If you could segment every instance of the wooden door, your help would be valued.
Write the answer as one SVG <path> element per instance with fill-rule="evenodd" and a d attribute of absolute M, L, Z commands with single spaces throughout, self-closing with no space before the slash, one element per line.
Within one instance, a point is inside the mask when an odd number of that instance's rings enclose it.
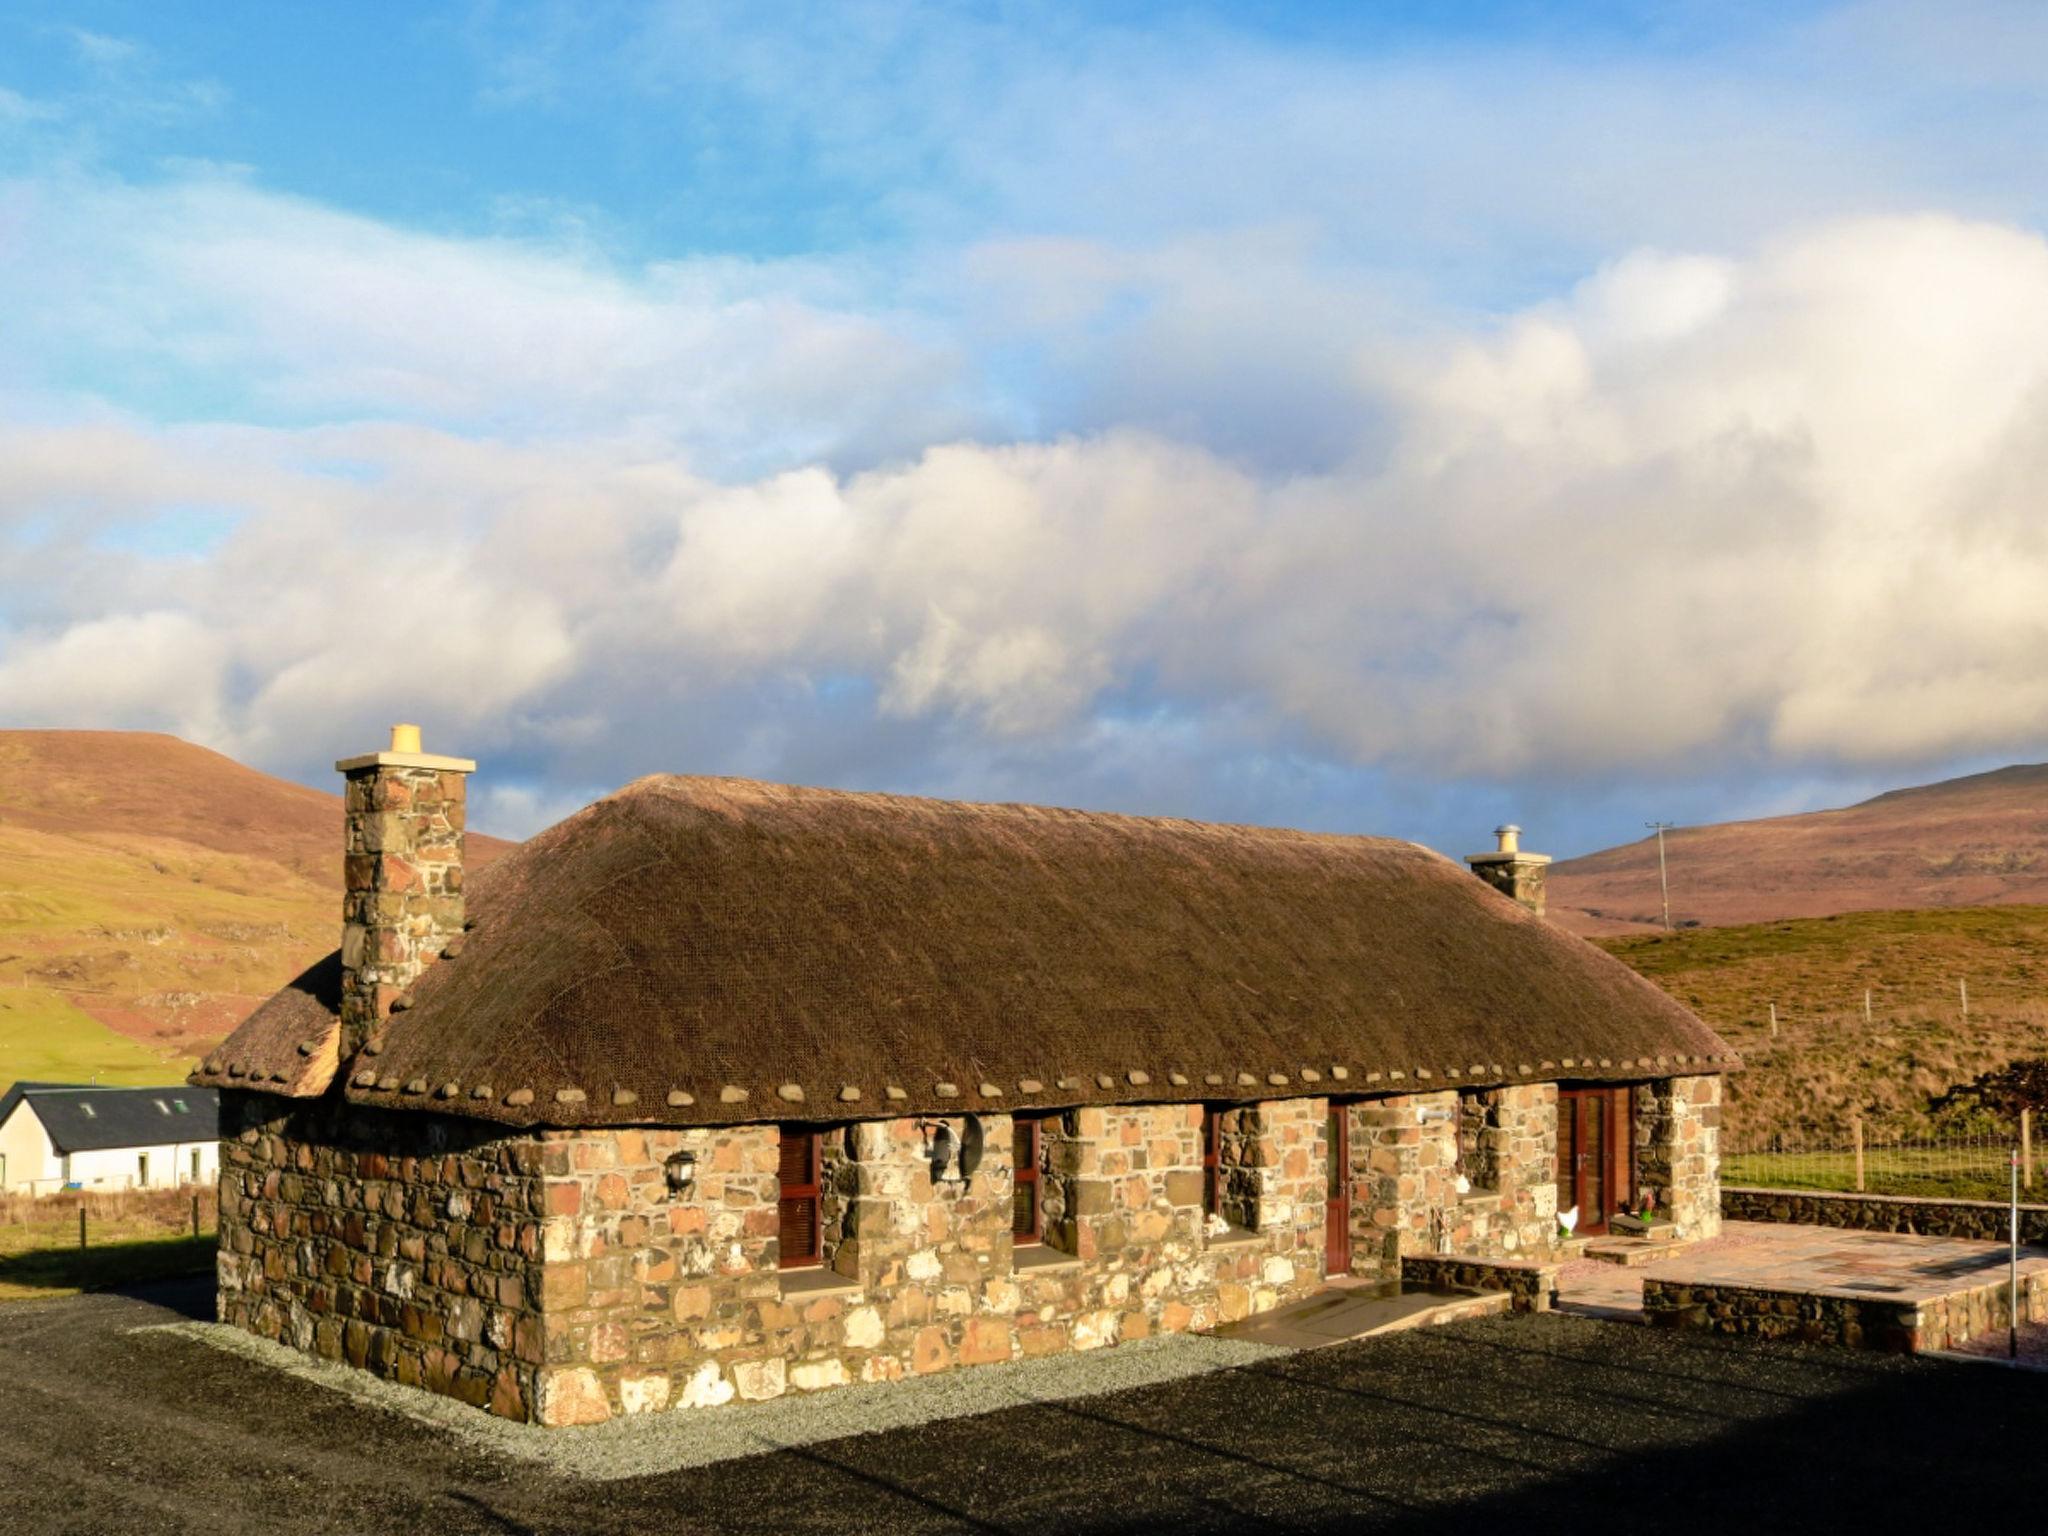
<path fill-rule="evenodd" d="M 1351 1269 L 1350 1210 L 1350 1161 L 1347 1105 L 1331 1104 L 1328 1111 L 1326 1142 L 1326 1237 L 1325 1276 L 1348 1275 Z"/>
<path fill-rule="evenodd" d="M 1576 1208 L 1579 1214 L 1574 1231 L 1581 1236 L 1606 1233 L 1610 1218 L 1631 1200 L 1633 1192 L 1633 1137 L 1632 1095 L 1629 1087 L 1559 1089 L 1557 1204 L 1561 1213 Z"/>

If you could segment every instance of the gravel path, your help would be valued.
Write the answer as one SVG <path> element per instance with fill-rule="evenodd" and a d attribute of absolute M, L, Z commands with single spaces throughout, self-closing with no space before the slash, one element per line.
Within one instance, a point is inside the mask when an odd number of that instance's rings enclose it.
<path fill-rule="evenodd" d="M 369 1408 L 408 1417 L 487 1453 L 538 1464 L 563 1476 L 599 1481 L 641 1477 L 835 1440 L 1037 1403 L 1053 1403 L 1148 1386 L 1287 1355 L 1290 1350 L 1241 1340 L 1173 1334 L 1079 1354 L 955 1371 L 893 1383 L 864 1384 L 699 1412 L 658 1413 L 565 1430 L 549 1430 L 494 1418 L 458 1403 L 396 1385 L 343 1366 L 316 1360 L 224 1324 L 184 1320 L 151 1328 L 230 1353 L 342 1394 Z"/>
<path fill-rule="evenodd" d="M 1786 1530 L 1885 1532 L 2005 1527 L 2020 1495 L 2038 1494 L 2041 1426 L 2048 1423 L 2048 1375 L 1794 1346 L 1771 1346 L 1565 1317 L 1511 1317 L 1450 1324 L 1077 1398 L 1036 1401 L 704 1465 L 593 1481 L 220 1348 L 160 1324 L 204 1316 L 205 1291 L 189 1286 L 136 1299 L 105 1295 L 0 1306 L 0 1532 L 468 1536 L 477 1533 L 757 1532 L 767 1536 L 854 1532 L 1394 1532 L 1586 1530 L 1637 1519 L 1664 1536 Z"/>

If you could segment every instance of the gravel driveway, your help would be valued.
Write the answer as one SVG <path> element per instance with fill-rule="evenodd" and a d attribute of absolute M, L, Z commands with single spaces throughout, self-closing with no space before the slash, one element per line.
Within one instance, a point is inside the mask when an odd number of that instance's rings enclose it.
<path fill-rule="evenodd" d="M 569 1478 L 152 1325 L 205 1314 L 202 1285 L 0 1306 L 0 1532 L 376 1533 L 565 1532 L 1307 1531 L 1590 1530 L 1621 1520 L 1668 1533 L 1960 1529 L 2037 1511 L 2048 1422 L 2048 1375 L 1790 1346 L 1759 1346 L 1565 1317 L 1504 1317 L 1420 1330 L 1096 1397 L 1035 1404 L 651 1476 L 601 1482 Z"/>

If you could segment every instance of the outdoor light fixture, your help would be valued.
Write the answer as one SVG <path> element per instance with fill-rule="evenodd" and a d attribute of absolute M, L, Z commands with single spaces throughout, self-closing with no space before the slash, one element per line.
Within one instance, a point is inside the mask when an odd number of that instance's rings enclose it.
<path fill-rule="evenodd" d="M 918 1128 L 924 1139 L 933 1182 L 967 1184 L 979 1166 L 984 1151 L 984 1134 L 978 1116 L 969 1115 L 962 1118 L 958 1132 L 948 1123 L 924 1120 L 918 1121 Z"/>
<path fill-rule="evenodd" d="M 664 1163 L 664 1174 L 668 1188 L 672 1194 L 681 1194 L 695 1182 L 696 1160 L 694 1153 L 687 1151 L 678 1151 L 667 1158 Z"/>
<path fill-rule="evenodd" d="M 1417 1123 L 1423 1125 L 1446 1122 L 1454 1118 L 1451 1110 L 1433 1106 L 1418 1106 L 1416 1113 Z"/>

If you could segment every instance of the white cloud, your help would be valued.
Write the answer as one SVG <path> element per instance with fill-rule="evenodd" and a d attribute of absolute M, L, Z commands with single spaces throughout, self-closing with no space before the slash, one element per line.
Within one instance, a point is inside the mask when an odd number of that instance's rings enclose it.
<path fill-rule="evenodd" d="M 858 272 L 709 264 L 621 273 L 572 250 L 423 237 L 214 180 L 153 191 L 100 187 L 84 222 L 32 189 L 13 317 L 54 357 L 59 330 L 89 330 L 107 356 L 259 381 L 253 392 L 319 423 L 190 427 L 74 409 L 17 359 L 24 410 L 0 444 L 1 714 L 12 723 L 162 724 L 275 765 L 318 761 L 402 715 L 524 761 L 536 799 L 502 807 L 508 822 L 544 813 L 563 785 L 608 781 L 646 740 L 839 765 L 894 750 L 1108 753 L 1226 720 L 1231 741 L 1435 777 L 1686 771 L 1722 760 L 1873 765 L 2033 747 L 2048 733 L 2048 528 L 2034 497 L 2048 458 L 2048 245 L 2028 230 L 1936 215 L 1831 222 L 1782 234 L 1745 253 L 1641 249 L 1499 321 L 1399 323 L 1371 296 L 1340 302 L 1312 247 L 1281 233 L 1135 253 L 1083 241 L 986 247 L 956 280 L 972 314 L 977 286 L 1033 298 L 1063 377 L 1096 380 L 1086 430 L 1015 442 L 949 413 L 981 392 L 944 327 L 864 300 Z M 1227 419 L 1255 410 L 1269 341 L 1285 378 L 1328 381 L 1313 452 L 1276 461 L 1238 451 Z M 225 514 L 206 548 L 164 555 L 104 532 L 197 505 Z M 1098 327 L 1129 293 L 1160 300 L 1155 323 Z M 1231 263 L 1258 277 L 1257 302 L 1220 302 Z M 127 227 L 104 251 L 82 241 L 92 221 Z"/>

